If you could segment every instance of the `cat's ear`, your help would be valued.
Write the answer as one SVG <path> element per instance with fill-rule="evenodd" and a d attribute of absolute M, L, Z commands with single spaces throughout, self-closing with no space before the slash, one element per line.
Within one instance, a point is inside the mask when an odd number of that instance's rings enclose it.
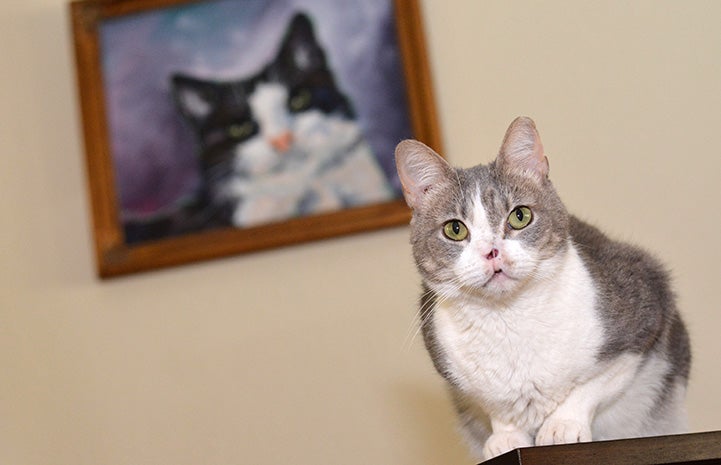
<path fill-rule="evenodd" d="M 549 172 L 549 166 L 539 134 L 532 119 L 525 117 L 518 117 L 510 125 L 505 135 L 497 160 L 502 169 L 518 174 L 527 175 L 541 179 L 546 178 Z"/>
<path fill-rule="evenodd" d="M 422 204 L 429 192 L 449 179 L 453 171 L 449 164 L 439 155 L 425 144 L 415 140 L 405 140 L 397 145 L 395 152 L 396 165 L 406 201 L 412 209 L 416 209 Z"/>

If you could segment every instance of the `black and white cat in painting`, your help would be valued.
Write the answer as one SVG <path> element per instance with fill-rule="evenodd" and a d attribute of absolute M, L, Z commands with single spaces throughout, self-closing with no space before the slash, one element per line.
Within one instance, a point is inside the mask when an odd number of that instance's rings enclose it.
<path fill-rule="evenodd" d="M 129 226 L 126 232 L 137 240 L 185 233 L 216 227 L 250 227 L 292 218 L 387 201 L 397 196 L 364 137 L 351 102 L 338 86 L 324 50 L 316 37 L 311 19 L 305 13 L 297 13 L 291 18 L 274 56 L 254 74 L 235 80 L 222 81 L 181 74 L 171 76 L 172 93 L 177 107 L 184 120 L 196 135 L 201 185 L 194 201 L 173 214 L 152 222 Z"/>
<path fill-rule="evenodd" d="M 686 431 L 685 395 L 691 360 L 688 334 L 677 310 L 666 271 L 656 259 L 636 247 L 607 238 L 601 231 L 569 214 L 548 178 L 549 165 L 534 122 L 524 116 L 511 123 L 495 161 L 467 169 L 454 168 L 424 144 L 410 140 L 399 143 L 395 157 L 407 204 L 412 208 L 411 245 L 424 290 L 419 308 L 423 339 L 435 366 L 449 386 L 465 437 L 477 459 L 487 459 L 519 447 L 679 433 Z"/>

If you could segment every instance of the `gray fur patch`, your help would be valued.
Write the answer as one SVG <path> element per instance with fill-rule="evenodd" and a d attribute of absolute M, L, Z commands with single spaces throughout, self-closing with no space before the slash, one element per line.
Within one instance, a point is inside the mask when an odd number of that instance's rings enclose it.
<path fill-rule="evenodd" d="M 667 272 L 657 260 L 644 251 L 631 245 L 611 240 L 597 229 L 572 217 L 571 222 L 571 237 L 591 274 L 596 286 L 599 297 L 598 314 L 604 325 L 606 341 L 599 355 L 601 359 L 613 358 L 623 352 L 648 353 L 652 351 L 660 352 L 674 364 L 676 373 L 687 376 L 690 353 L 687 334 L 676 308 L 674 296 L 670 288 Z"/>

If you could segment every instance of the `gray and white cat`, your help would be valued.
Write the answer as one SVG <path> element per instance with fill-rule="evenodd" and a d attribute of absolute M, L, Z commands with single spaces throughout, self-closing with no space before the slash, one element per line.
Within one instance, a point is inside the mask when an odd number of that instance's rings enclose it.
<path fill-rule="evenodd" d="M 452 168 L 443 158 L 418 141 L 401 141 L 396 150 L 396 161 L 406 200 L 412 209 L 411 234 L 412 251 L 424 286 L 420 309 L 421 331 L 436 369 L 447 380 L 460 420 L 462 431 L 474 455 L 483 460 L 519 447 L 678 433 L 686 431 L 684 400 L 691 359 L 688 334 L 678 313 L 665 268 L 643 250 L 608 238 L 602 232 L 569 214 L 548 178 L 548 162 L 533 120 L 521 116 L 510 125 L 495 162 L 466 169 Z"/>

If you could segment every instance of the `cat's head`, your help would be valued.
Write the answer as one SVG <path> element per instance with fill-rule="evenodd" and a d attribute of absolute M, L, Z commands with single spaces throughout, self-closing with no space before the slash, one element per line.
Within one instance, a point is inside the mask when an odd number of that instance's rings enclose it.
<path fill-rule="evenodd" d="M 496 300 L 508 298 L 528 284 L 543 279 L 558 262 L 567 248 L 569 220 L 568 214 L 548 178 L 548 163 L 535 125 L 531 119 L 522 117 L 516 119 L 508 129 L 497 157 L 492 163 L 467 169 L 454 168 L 427 146 L 417 141 L 409 140 L 401 142 L 396 149 L 396 162 L 406 201 L 413 211 L 411 226 L 411 241 L 416 262 L 426 284 L 440 295 L 450 297 L 470 296 Z"/>
<path fill-rule="evenodd" d="M 358 127 L 352 121 L 354 113 L 351 103 L 337 86 L 323 49 L 316 38 L 311 18 L 299 12 L 291 20 L 280 42 L 275 56 L 254 75 L 232 81 L 206 80 L 180 74 L 171 77 L 173 96 L 182 116 L 195 129 L 202 151 L 201 160 L 205 169 L 232 164 L 238 174 L 252 176 L 266 174 L 277 168 L 288 158 L 308 151 L 319 152 L 317 148 L 346 139 L 345 132 L 358 133 Z M 342 131 L 340 138 L 336 131 Z"/>

